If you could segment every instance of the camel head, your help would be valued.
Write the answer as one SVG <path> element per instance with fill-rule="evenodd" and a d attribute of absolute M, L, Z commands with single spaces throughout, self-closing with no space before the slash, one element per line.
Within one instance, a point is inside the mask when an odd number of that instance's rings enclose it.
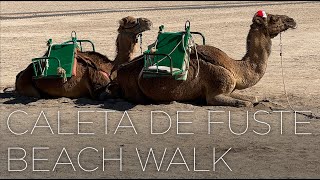
<path fill-rule="evenodd" d="M 135 18 L 131 16 L 127 16 L 119 20 L 118 37 L 116 43 L 117 48 L 117 52 L 125 53 L 129 52 L 131 53 L 135 51 L 136 51 L 138 42 L 139 35 L 141 38 L 142 32 L 146 31 L 151 29 L 152 25 L 152 23 L 149 19 L 145 18 Z"/>
<path fill-rule="evenodd" d="M 265 13 L 265 11 L 261 11 L 260 9 L 254 16 L 252 21 L 253 23 L 251 26 L 251 27 L 258 28 L 265 30 L 266 33 L 272 38 L 276 37 L 279 33 L 285 31 L 290 28 L 295 29 L 296 27 L 296 23 L 294 19 L 289 17 L 285 15 L 276 15 Z"/>
<path fill-rule="evenodd" d="M 131 33 L 137 35 L 143 32 L 151 29 L 152 23 L 149 19 L 145 18 L 135 18 L 131 16 L 126 16 L 128 17 L 125 17 L 120 20 L 119 21 L 119 25 L 118 32 L 121 33 Z"/>

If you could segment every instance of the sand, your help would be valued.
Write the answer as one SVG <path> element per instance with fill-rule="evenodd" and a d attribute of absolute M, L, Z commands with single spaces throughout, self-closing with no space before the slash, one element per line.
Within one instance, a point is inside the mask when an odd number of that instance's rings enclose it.
<path fill-rule="evenodd" d="M 18 17 L 22 19 L 1 19 L 0 74 L 0 143 L 0 178 L 320 178 L 320 137 L 319 106 L 320 60 L 319 49 L 320 41 L 319 2 L 162 2 L 1 2 L 1 17 Z M 282 76 L 279 35 L 274 39 L 266 73 L 257 85 L 239 92 L 266 100 L 254 108 L 240 108 L 196 105 L 173 102 L 169 104 L 147 105 L 135 105 L 120 99 L 103 101 L 95 101 L 85 98 L 75 99 L 61 98 L 47 100 L 16 96 L 11 93 L 2 92 L 4 88 L 14 86 L 16 74 L 25 68 L 34 57 L 42 56 L 46 49 L 46 41 L 51 37 L 56 44 L 68 40 L 73 30 L 77 32 L 78 38 L 93 40 L 97 51 L 113 59 L 115 55 L 115 39 L 117 34 L 118 20 L 128 15 L 149 18 L 153 23 L 153 29 L 143 34 L 143 50 L 154 41 L 159 25 L 165 25 L 166 31 L 183 31 L 185 21 L 190 19 L 192 31 L 200 31 L 205 35 L 207 44 L 218 47 L 235 59 L 241 59 L 245 52 L 246 38 L 253 14 L 260 9 L 273 14 L 285 14 L 297 20 L 298 29 L 289 30 L 282 34 L 284 76 Z M 295 111 L 306 111 L 311 117 L 295 113 L 289 108 L 283 87 L 284 78 L 289 101 Z M 106 11 L 92 14 L 57 16 L 60 14 L 74 12 L 97 12 Z M 154 151 L 157 167 L 151 153 L 148 162 L 148 166 L 144 167 L 150 148 Z M 36 18 L 22 18 L 31 14 L 45 16 Z M 117 158 L 123 161 L 103 161 L 103 159 Z M 23 157 L 26 152 L 24 161 L 11 159 Z M 283 117 L 278 111 L 291 111 L 283 113 Z M 214 164 L 221 156 L 225 161 L 221 160 Z M 224 123 L 207 123 L 216 121 Z"/>

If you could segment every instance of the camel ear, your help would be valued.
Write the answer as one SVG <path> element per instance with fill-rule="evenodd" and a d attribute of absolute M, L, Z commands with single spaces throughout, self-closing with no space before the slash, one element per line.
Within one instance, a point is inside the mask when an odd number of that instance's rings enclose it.
<path fill-rule="evenodd" d="M 119 21 L 120 26 L 124 26 L 127 21 L 127 18 L 123 18 L 120 20 Z"/>
<path fill-rule="evenodd" d="M 267 25 L 267 15 L 265 11 L 261 10 L 260 10 L 258 11 L 257 11 L 253 18 L 253 23 L 261 25 Z"/>
<path fill-rule="evenodd" d="M 267 21 L 267 19 L 263 17 L 258 16 L 254 16 L 253 20 L 251 21 L 255 24 L 262 25 L 267 25 L 266 19 Z"/>

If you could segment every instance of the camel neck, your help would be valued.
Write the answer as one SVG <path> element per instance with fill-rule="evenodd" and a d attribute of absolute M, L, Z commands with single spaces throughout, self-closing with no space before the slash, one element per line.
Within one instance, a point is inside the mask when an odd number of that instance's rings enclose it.
<path fill-rule="evenodd" d="M 241 61 L 236 61 L 238 64 L 236 72 L 238 79 L 236 87 L 238 89 L 242 89 L 250 87 L 254 85 L 262 78 L 266 71 L 268 58 L 271 52 L 271 45 L 272 45 L 270 36 L 262 29 L 254 28 L 252 26 L 247 37 L 247 52 Z"/>
<path fill-rule="evenodd" d="M 124 63 L 128 62 L 132 59 L 135 46 L 136 42 L 135 43 L 135 38 L 133 38 L 131 33 L 119 33 L 119 34 L 116 41 L 117 54 L 115 60 L 114 59 L 115 65 L 116 66 L 118 66 Z"/>

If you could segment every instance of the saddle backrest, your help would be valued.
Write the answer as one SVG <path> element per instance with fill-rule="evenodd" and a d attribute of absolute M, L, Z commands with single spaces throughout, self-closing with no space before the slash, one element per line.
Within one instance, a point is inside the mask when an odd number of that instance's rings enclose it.
<path fill-rule="evenodd" d="M 58 59 L 60 62 L 61 67 L 66 71 L 66 77 L 71 77 L 74 64 L 75 53 L 75 49 L 77 45 L 73 43 L 69 44 L 56 44 L 51 46 L 49 57 L 53 57 Z M 59 65 L 58 61 L 53 60 L 49 60 L 51 61 L 48 61 L 49 65 L 47 71 L 47 76 L 52 76 L 57 75 L 57 69 L 59 66 Z"/>
<path fill-rule="evenodd" d="M 177 68 L 182 69 L 187 47 L 188 45 L 188 41 L 190 34 L 187 32 L 163 32 L 163 33 L 158 34 L 156 50 L 157 49 L 156 53 L 169 55 L 171 57 L 172 61 L 173 68 Z M 158 66 L 166 66 L 170 67 L 170 59 L 167 57 L 159 55 L 155 55 L 153 61 L 157 62 Z"/>

